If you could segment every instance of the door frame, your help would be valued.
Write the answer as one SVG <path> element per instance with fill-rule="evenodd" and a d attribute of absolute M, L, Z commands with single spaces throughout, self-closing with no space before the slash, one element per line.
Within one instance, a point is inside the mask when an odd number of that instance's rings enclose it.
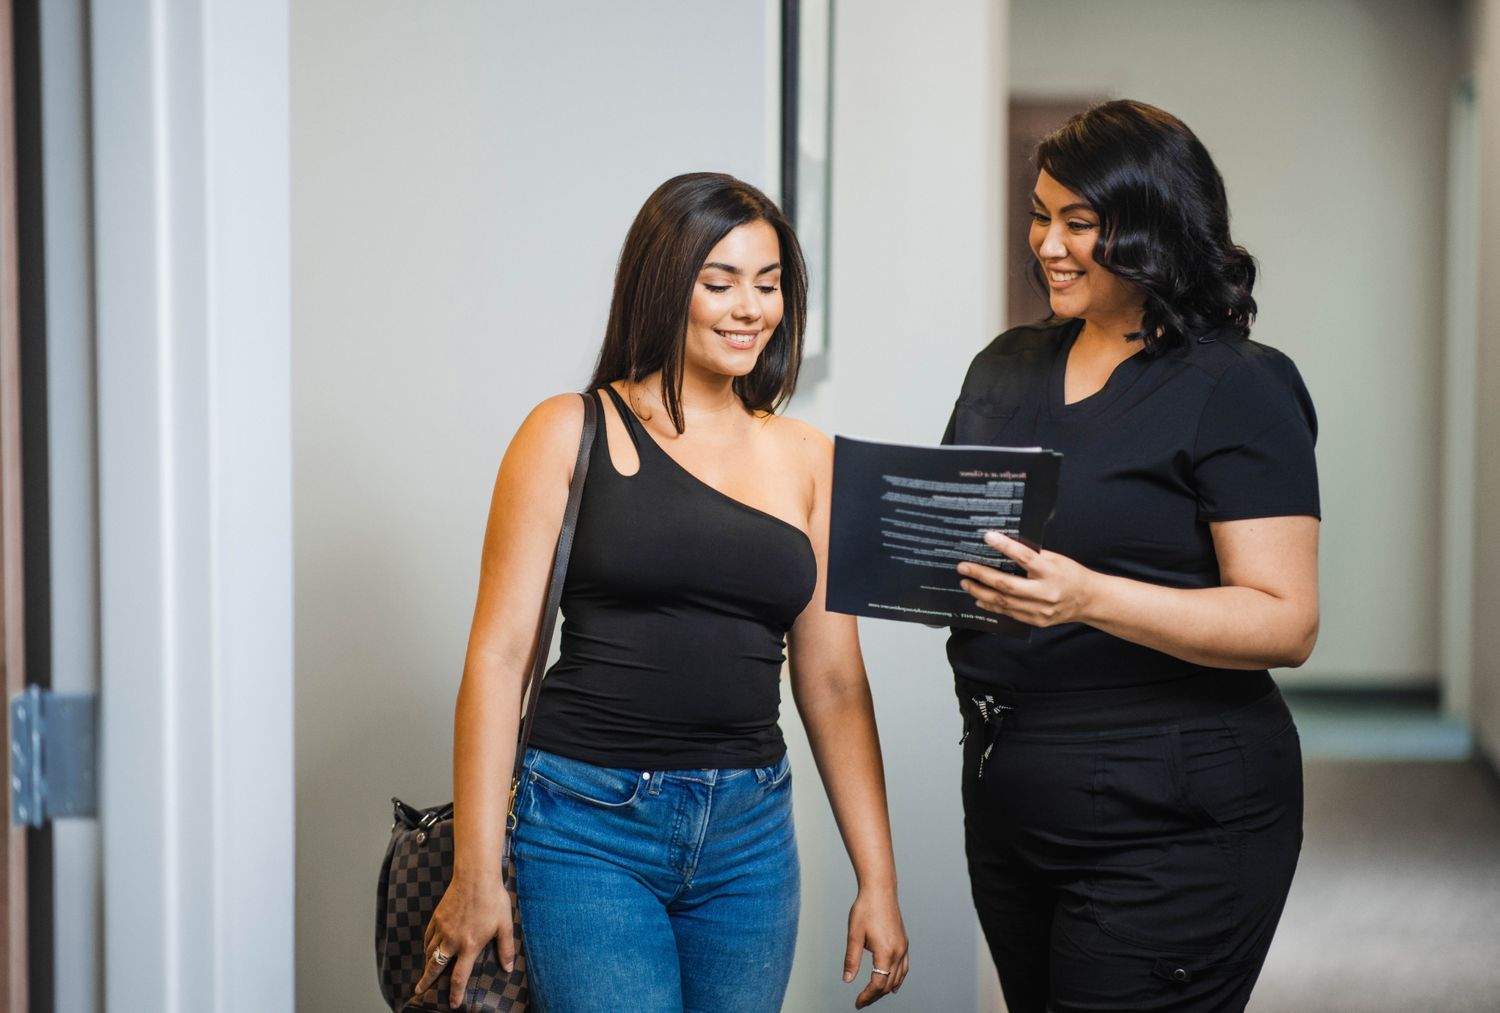
<path fill-rule="evenodd" d="M 90 11 L 99 516 L 101 789 L 105 1009 L 137 1009 L 145 995 L 161 1013 L 291 1010 L 294 996 L 294 840 L 290 382 L 290 34 L 288 0 L 93 0 Z"/>
<path fill-rule="evenodd" d="M 1442 417 L 1442 508 L 1439 629 L 1441 707 L 1445 716 L 1469 722 L 1472 704 L 1476 517 L 1476 449 L 1478 437 L 1478 358 L 1480 146 L 1477 98 L 1473 79 L 1467 76 L 1456 83 L 1450 96 L 1447 204 L 1445 238 L 1445 303 Z"/>

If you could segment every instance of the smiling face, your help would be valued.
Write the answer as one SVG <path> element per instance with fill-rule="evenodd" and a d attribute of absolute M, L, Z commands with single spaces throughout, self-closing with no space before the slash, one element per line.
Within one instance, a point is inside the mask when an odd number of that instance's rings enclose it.
<path fill-rule="evenodd" d="M 1052 311 L 1059 316 L 1113 324 L 1122 319 L 1138 323 L 1144 304 L 1143 292 L 1096 262 L 1093 252 L 1099 237 L 1100 223 L 1098 214 L 1078 195 L 1041 170 L 1033 194 L 1029 241 L 1046 277 Z M 1126 330 L 1134 330 L 1134 324 L 1126 323 Z"/>
<path fill-rule="evenodd" d="M 783 296 L 781 288 L 780 244 L 775 229 L 763 220 L 738 226 L 725 235 L 710 251 L 694 285 L 685 339 L 684 358 L 687 369 L 723 376 L 744 376 L 752 370 L 764 346 L 779 325 L 783 315 Z"/>

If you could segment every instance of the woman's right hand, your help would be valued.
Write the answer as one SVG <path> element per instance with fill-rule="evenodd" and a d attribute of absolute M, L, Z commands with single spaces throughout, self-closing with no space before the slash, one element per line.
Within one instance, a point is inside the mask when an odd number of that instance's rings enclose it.
<path fill-rule="evenodd" d="M 486 944 L 493 939 L 496 943 L 501 966 L 508 972 L 514 968 L 516 950 L 510 896 L 501 877 L 478 879 L 455 874 L 427 926 L 424 936 L 424 953 L 427 959 L 423 975 L 414 992 L 419 996 L 440 976 L 446 966 L 452 968 L 448 1001 L 451 1008 L 458 1008 L 462 1001 L 473 966 Z M 448 958 L 439 962 L 438 953 Z"/>
<path fill-rule="evenodd" d="M 885 995 L 899 990 L 909 971 L 908 942 L 895 890 L 891 888 L 886 890 L 860 890 L 849 915 L 844 977 L 846 983 L 857 977 L 864 951 L 869 950 L 873 958 L 870 981 L 856 998 L 855 1009 L 862 1009 L 874 1003 Z"/>

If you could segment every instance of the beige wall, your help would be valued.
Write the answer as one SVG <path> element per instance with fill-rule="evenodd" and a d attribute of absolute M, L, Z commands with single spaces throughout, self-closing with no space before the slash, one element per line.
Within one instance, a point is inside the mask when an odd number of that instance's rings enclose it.
<path fill-rule="evenodd" d="M 1285 350 L 1297 362 L 1317 403 L 1324 520 L 1322 535 L 1323 625 L 1317 652 L 1289 684 L 1435 685 L 1439 666 L 1440 524 L 1445 192 L 1449 97 L 1459 73 L 1459 22 L 1451 5 L 1389 0 L 1137 0 L 1125 5 L 1076 0 L 1014 0 L 1011 80 L 1017 92 L 1038 95 L 1117 95 L 1151 101 L 1181 116 L 1206 141 L 1227 181 L 1237 238 L 1260 259 L 1258 339 Z"/>
<path fill-rule="evenodd" d="M 1476 442 L 1476 545 L 1474 601 L 1475 613 L 1473 711 L 1476 730 L 1481 745 L 1492 760 L 1500 761 L 1500 621 L 1500 527 L 1495 523 L 1500 514 L 1500 422 L 1500 1 L 1481 0 L 1473 6 L 1480 131 L 1480 229 L 1478 397 L 1478 438 Z"/>

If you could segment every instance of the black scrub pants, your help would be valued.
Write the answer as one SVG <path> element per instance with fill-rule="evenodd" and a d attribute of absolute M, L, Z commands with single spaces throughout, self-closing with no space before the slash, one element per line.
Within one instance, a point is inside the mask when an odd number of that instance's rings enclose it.
<path fill-rule="evenodd" d="M 1121 691 L 1009 694 L 960 680 L 957 691 L 965 718 L 963 785 L 967 853 L 973 896 L 1010 1013 L 1074 1013 L 1078 1011 L 1236 1011 L 1244 1009 L 1268 950 L 1292 880 L 1302 840 L 1301 746 L 1290 713 L 1269 679 L 1259 686 L 1248 672 L 1243 686 L 1263 695 L 1225 705 L 1223 684 L 1206 698 L 1142 697 Z"/>

